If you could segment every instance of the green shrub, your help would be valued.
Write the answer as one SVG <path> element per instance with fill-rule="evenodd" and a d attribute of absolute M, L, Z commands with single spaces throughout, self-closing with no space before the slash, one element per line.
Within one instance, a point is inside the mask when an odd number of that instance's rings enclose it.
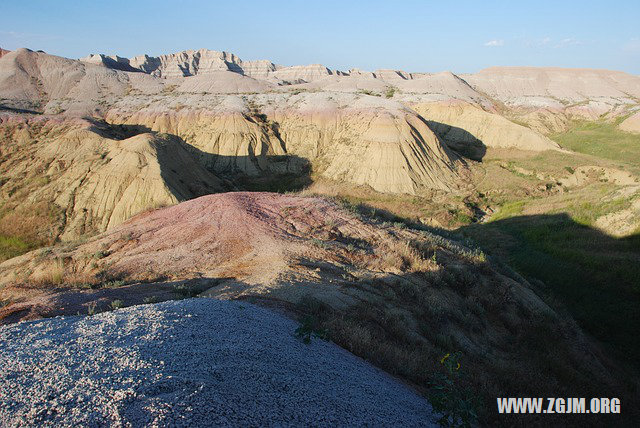
<path fill-rule="evenodd" d="M 323 340 L 328 340 L 328 336 L 329 334 L 327 330 L 319 327 L 319 322 L 312 316 L 308 315 L 303 318 L 299 327 L 295 330 L 295 334 L 297 338 L 301 339 L 305 344 L 310 344 L 313 337 Z"/>
<path fill-rule="evenodd" d="M 478 417 L 475 409 L 477 406 L 476 400 L 471 392 L 460 387 L 459 382 L 461 375 L 461 365 L 460 360 L 462 353 L 458 351 L 452 354 L 448 353 L 439 361 L 444 370 L 433 375 L 432 382 L 432 391 L 430 398 L 434 410 L 441 415 L 438 422 L 441 426 L 450 427 L 468 427 L 476 425 Z"/>

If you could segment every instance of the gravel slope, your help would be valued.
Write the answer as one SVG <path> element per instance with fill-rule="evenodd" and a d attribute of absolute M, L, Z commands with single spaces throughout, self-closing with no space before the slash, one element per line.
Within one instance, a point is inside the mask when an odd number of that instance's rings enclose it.
<path fill-rule="evenodd" d="M 59 426 L 212 426 L 326 426 L 347 425 L 424 426 L 433 425 L 433 415 L 429 403 L 381 371 L 331 343 L 315 340 L 309 346 L 294 337 L 296 323 L 270 311 L 244 302 L 200 298 L 133 307 L 89 317 L 77 316 L 20 323 L 0 328 L 0 426 L 38 425 Z"/>

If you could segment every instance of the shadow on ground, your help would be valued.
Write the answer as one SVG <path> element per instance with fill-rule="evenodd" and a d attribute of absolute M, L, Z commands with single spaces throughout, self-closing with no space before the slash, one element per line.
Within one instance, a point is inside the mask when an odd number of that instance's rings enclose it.
<path fill-rule="evenodd" d="M 457 230 L 461 233 L 472 238 L 493 255 L 504 261 L 533 282 L 544 296 L 558 301 L 565 307 L 584 329 L 610 348 L 622 359 L 640 368 L 640 338 L 637 329 L 640 324 L 640 234 L 622 238 L 612 237 L 598 230 L 578 223 L 566 214 L 521 216 L 487 223 L 473 224 Z"/>
<path fill-rule="evenodd" d="M 34 299 L 19 300 L 0 309 L 0 325 L 5 325 L 24 320 L 46 318 L 57 316 L 90 315 L 123 307 L 199 296 L 211 289 L 220 289 L 232 285 L 243 289 L 249 286 L 232 278 L 219 278 L 197 277 L 192 279 L 178 280 L 163 280 L 142 283 L 136 282 L 125 285 L 107 286 L 99 284 L 93 289 L 71 288 L 64 288 L 52 289 L 50 294 Z"/>
<path fill-rule="evenodd" d="M 478 138 L 463 128 L 431 120 L 424 121 L 434 133 L 450 148 L 464 157 L 481 162 L 486 153 L 487 149 L 484 143 Z"/>
<path fill-rule="evenodd" d="M 260 154 L 266 152 L 265 148 L 255 149 L 256 153 L 251 153 L 247 156 L 214 154 L 205 152 L 190 144 L 180 137 L 174 134 L 160 134 L 143 125 L 112 124 L 93 118 L 86 118 L 91 124 L 90 130 L 105 138 L 123 140 L 144 133 L 158 134 L 167 137 L 172 141 L 186 150 L 198 163 L 225 183 L 226 190 L 267 191 L 282 193 L 302 190 L 311 184 L 311 164 L 307 159 L 294 155 L 278 155 Z M 159 161 L 165 174 L 170 167 L 174 160 L 160 156 Z M 199 188 L 204 189 L 216 187 L 211 183 L 200 183 Z M 199 191 L 194 194 L 200 196 L 214 191 Z M 266 144 L 261 141 L 255 144 Z"/>

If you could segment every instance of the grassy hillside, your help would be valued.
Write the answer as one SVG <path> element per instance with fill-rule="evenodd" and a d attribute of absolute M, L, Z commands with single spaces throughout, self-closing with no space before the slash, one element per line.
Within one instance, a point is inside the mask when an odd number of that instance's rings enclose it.
<path fill-rule="evenodd" d="M 640 165 L 640 134 L 635 134 L 622 131 L 617 127 L 621 119 L 613 122 L 598 121 L 590 122 L 575 122 L 568 131 L 561 133 L 549 136 L 564 148 L 577 152 L 587 154 L 601 158 L 632 163 L 636 165 Z"/>

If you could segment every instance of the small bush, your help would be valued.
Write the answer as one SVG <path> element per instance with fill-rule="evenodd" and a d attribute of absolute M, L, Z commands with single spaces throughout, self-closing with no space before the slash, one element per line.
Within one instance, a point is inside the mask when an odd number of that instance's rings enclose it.
<path fill-rule="evenodd" d="M 97 302 L 93 301 L 91 302 L 89 302 L 87 306 L 87 312 L 89 316 L 95 315 L 97 306 Z"/>
<path fill-rule="evenodd" d="M 333 228 L 337 226 L 337 222 L 335 219 L 329 218 L 325 220 L 325 225 L 330 228 Z"/>
<path fill-rule="evenodd" d="M 115 288 L 120 287 L 126 284 L 127 283 L 123 280 L 113 280 L 105 283 L 104 286 L 106 288 Z"/>
<path fill-rule="evenodd" d="M 183 298 L 189 298 L 198 296 L 199 292 L 199 290 L 193 287 L 191 287 L 187 284 L 186 283 L 182 283 L 180 284 L 174 285 L 173 289 L 176 294 Z"/>
<path fill-rule="evenodd" d="M 124 303 L 122 300 L 118 299 L 114 300 L 113 300 L 110 305 L 113 310 L 122 308 L 123 306 L 124 308 Z"/>
<path fill-rule="evenodd" d="M 159 303 L 159 298 L 156 296 L 149 296 L 144 298 L 144 303 L 147 304 Z"/>
<path fill-rule="evenodd" d="M 65 273 L 64 264 L 61 259 L 58 259 L 48 266 L 41 272 L 37 276 L 34 280 L 36 283 L 44 285 L 59 285 L 63 283 L 65 278 Z"/>
<path fill-rule="evenodd" d="M 317 238 L 312 238 L 310 241 L 314 246 L 325 249 L 329 246 L 327 242 L 324 241 Z"/>
<path fill-rule="evenodd" d="M 305 344 L 310 344 L 313 337 L 323 340 L 328 340 L 328 335 L 329 335 L 327 330 L 319 327 L 319 322 L 312 316 L 308 315 L 303 318 L 299 327 L 295 330 L 295 334 L 297 338 L 301 339 Z"/>
<path fill-rule="evenodd" d="M 385 92 L 385 97 L 388 98 L 392 98 L 394 95 L 396 91 L 396 88 L 394 87 L 389 87 Z"/>
<path fill-rule="evenodd" d="M 109 254 L 109 252 L 100 250 L 94 253 L 93 256 L 94 259 L 101 259 L 107 257 Z"/>

